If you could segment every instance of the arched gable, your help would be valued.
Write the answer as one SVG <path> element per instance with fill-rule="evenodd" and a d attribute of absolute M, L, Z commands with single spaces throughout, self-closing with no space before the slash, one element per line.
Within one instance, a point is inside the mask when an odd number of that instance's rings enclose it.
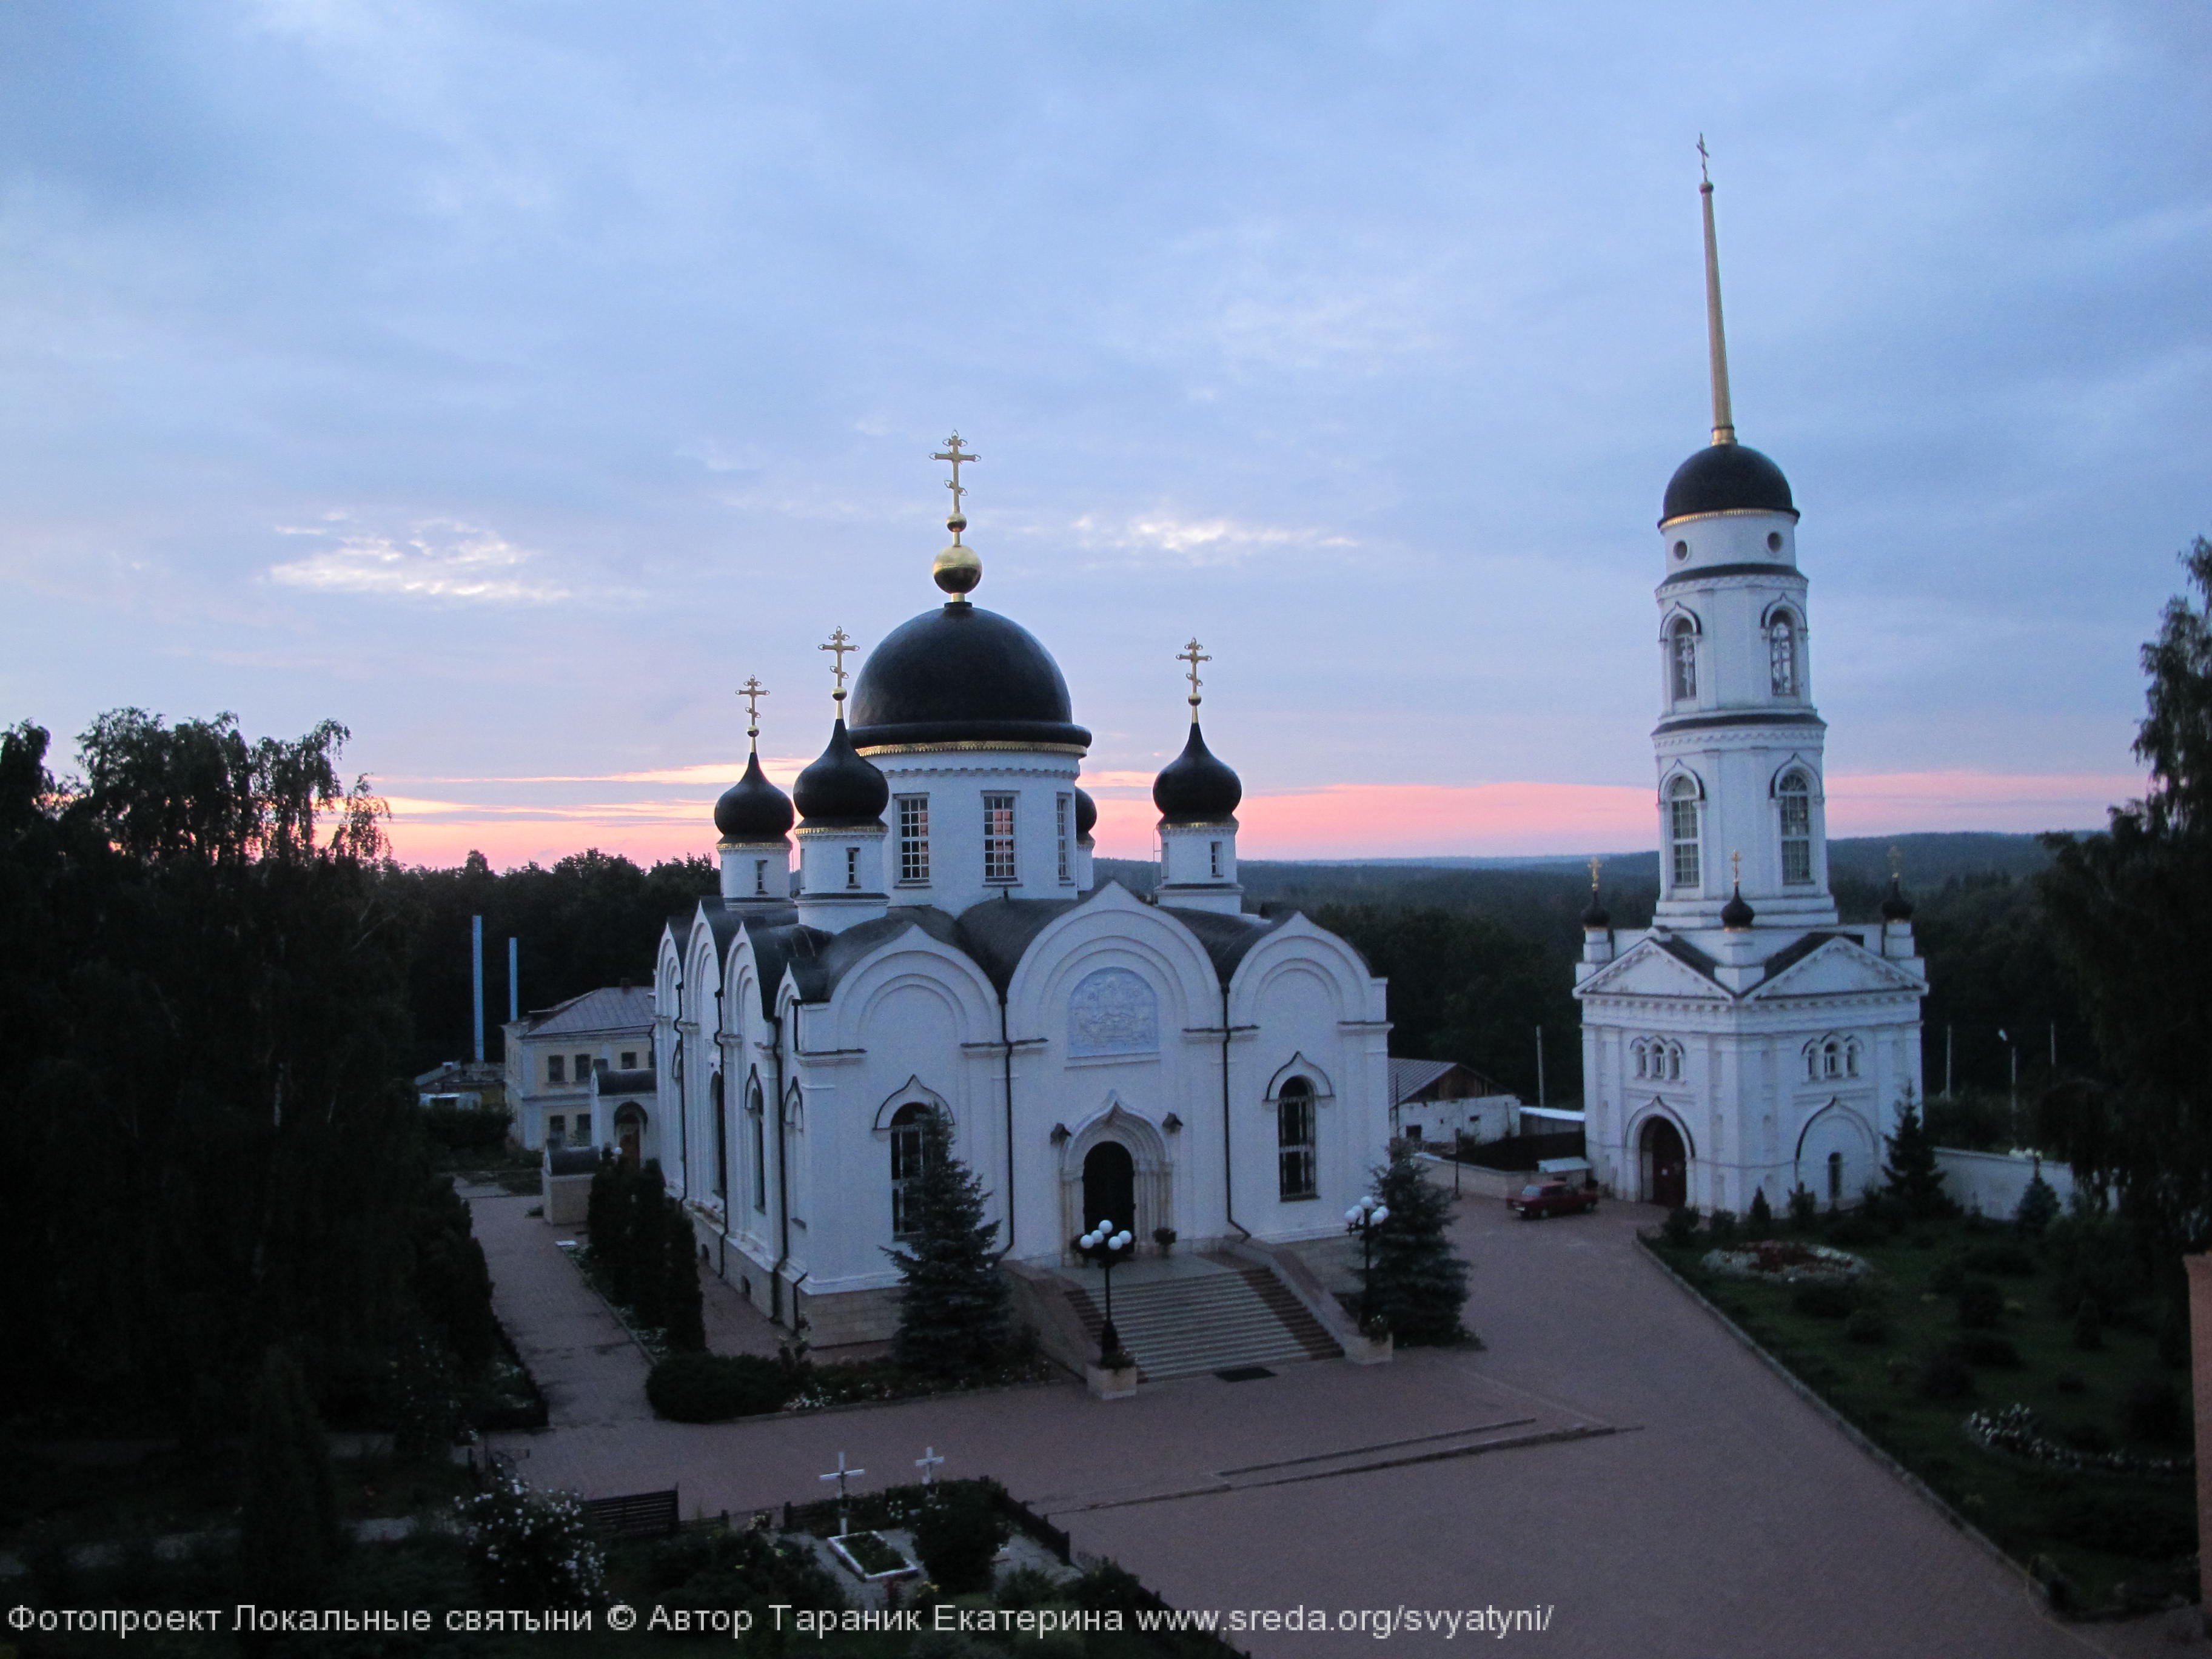
<path fill-rule="evenodd" d="M 941 1094 L 921 1083 L 918 1075 L 913 1075 L 880 1103 L 874 1115 L 872 1127 L 879 1134 L 888 1134 L 893 1116 L 904 1106 L 915 1103 L 924 1104 L 941 1115 L 948 1125 L 957 1125 L 957 1119 L 951 1103 Z"/>
<path fill-rule="evenodd" d="M 1704 780 L 1694 769 L 1679 758 L 1671 761 L 1661 775 L 1659 781 L 1659 799 L 1662 804 L 1674 796 L 1675 785 L 1679 780 L 1687 780 L 1694 793 L 1691 797 L 1702 802 L 1707 799 L 1708 793 Z"/>
<path fill-rule="evenodd" d="M 1202 944 L 1182 923 L 1109 883 L 1097 897 L 1055 918 L 1030 941 L 1016 968 L 1006 992 L 1012 1022 L 1021 1035 L 1062 1039 L 1068 1034 L 1071 998 L 1085 980 L 1102 970 L 1120 969 L 1141 977 L 1157 998 L 1160 1038 L 1187 1026 L 1218 1021 L 1218 977 Z"/>
<path fill-rule="evenodd" d="M 1686 1119 L 1662 1100 L 1655 1097 L 1632 1109 L 1625 1117 L 1623 1135 L 1619 1150 L 1632 1159 L 1635 1158 L 1645 1125 L 1656 1117 L 1668 1121 L 1681 1138 L 1686 1155 L 1693 1163 L 1698 1156 L 1696 1138 Z"/>
<path fill-rule="evenodd" d="M 1767 784 L 1770 799 L 1779 795 L 1781 781 L 1793 773 L 1802 774 L 1808 781 L 1809 798 L 1816 803 L 1824 799 L 1821 772 L 1816 763 L 1800 753 L 1794 753 L 1771 772 Z"/>
<path fill-rule="evenodd" d="M 1334 1090 L 1326 1073 L 1309 1060 L 1302 1052 L 1296 1052 L 1291 1060 L 1277 1070 L 1268 1081 L 1264 1098 L 1264 1103 L 1271 1106 L 1279 1100 L 1285 1083 L 1295 1078 L 1305 1080 L 1316 1101 L 1334 1098 Z"/>
<path fill-rule="evenodd" d="M 811 1051 L 874 1047 L 868 1036 L 879 1021 L 886 1000 L 919 991 L 936 1002 L 950 1042 L 994 1041 L 999 1036 L 996 993 L 979 966 L 969 957 L 916 927 L 884 943 L 841 975 L 826 1004 L 810 1006 L 805 1047 Z"/>
<path fill-rule="evenodd" d="M 1679 628 L 1685 625 L 1693 635 L 1702 637 L 1704 631 L 1702 621 L 1696 611 L 1678 600 L 1669 604 L 1661 619 L 1660 640 L 1663 643 L 1672 640 Z"/>
<path fill-rule="evenodd" d="M 1231 982 L 1231 1023 L 1253 1024 L 1284 975 L 1304 973 L 1324 982 L 1335 1005 L 1334 1018 L 1342 1022 L 1364 1022 L 1384 1018 L 1381 987 L 1356 949 L 1347 941 L 1299 915 L 1292 916 L 1257 941 L 1239 963 Z"/>

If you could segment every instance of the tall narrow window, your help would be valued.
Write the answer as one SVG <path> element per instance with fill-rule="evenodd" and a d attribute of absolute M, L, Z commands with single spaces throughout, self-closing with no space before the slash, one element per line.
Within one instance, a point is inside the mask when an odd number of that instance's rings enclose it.
<path fill-rule="evenodd" d="M 548 1085 L 560 1085 L 565 1082 L 565 1056 L 559 1054 L 550 1054 L 546 1057 L 546 1073 Z"/>
<path fill-rule="evenodd" d="M 1669 635 L 1671 696 L 1676 702 L 1694 700 L 1697 696 L 1697 638 L 1695 626 L 1686 617 L 1678 617 L 1672 626 Z"/>
<path fill-rule="evenodd" d="M 1646 1042 L 1639 1039 L 1632 1046 L 1635 1076 L 1640 1079 L 1648 1076 L 1649 1060 Z"/>
<path fill-rule="evenodd" d="M 574 1056 L 574 1081 L 579 1084 L 587 1083 L 594 1068 L 592 1058 L 589 1054 L 579 1054 Z"/>
<path fill-rule="evenodd" d="M 1828 1079 L 1842 1076 L 1842 1048 L 1838 1042 L 1831 1038 L 1822 1048 L 1823 1075 Z"/>
<path fill-rule="evenodd" d="M 1073 881 L 1070 855 L 1070 829 L 1072 795 L 1062 793 L 1056 797 L 1056 838 L 1058 880 L 1064 884 Z"/>
<path fill-rule="evenodd" d="M 1211 878 L 1220 879 L 1223 874 L 1222 861 L 1222 844 L 1218 840 L 1209 842 L 1209 864 Z"/>
<path fill-rule="evenodd" d="M 914 1237 L 920 1221 L 916 1212 L 920 1180 L 924 1170 L 926 1150 L 925 1118 L 930 1108 L 918 1103 L 901 1106 L 892 1118 L 890 1134 L 890 1177 L 892 1204 L 892 1231 L 895 1240 Z"/>
<path fill-rule="evenodd" d="M 1009 793 L 988 793 L 983 796 L 984 817 L 984 880 L 992 883 L 1013 883 L 1016 879 L 1015 832 L 1015 795 Z"/>
<path fill-rule="evenodd" d="M 1701 886 L 1698 788 L 1692 779 L 1682 775 L 1673 781 L 1668 789 L 1668 832 L 1670 859 L 1670 888 L 1674 893 L 1694 892 Z"/>
<path fill-rule="evenodd" d="M 858 847 L 849 847 L 846 849 L 847 878 L 846 885 L 848 890 L 857 890 L 860 884 L 858 878 Z"/>
<path fill-rule="evenodd" d="M 767 1173 L 763 1097 L 757 1078 L 750 1087 L 747 1108 L 750 1126 L 751 1194 L 752 1206 L 757 1212 L 766 1212 Z"/>
<path fill-rule="evenodd" d="M 768 861 L 764 859 L 756 860 L 756 880 L 755 896 L 767 896 L 765 873 Z"/>
<path fill-rule="evenodd" d="M 1784 882 L 1790 884 L 1810 884 L 1814 879 L 1812 854 L 1809 782 L 1804 773 L 1792 771 L 1781 781 L 1778 790 Z"/>
<path fill-rule="evenodd" d="M 904 795 L 898 798 L 898 835 L 899 879 L 902 883 L 926 883 L 930 879 L 928 796 L 923 795 Z"/>
<path fill-rule="evenodd" d="M 1317 1196 L 1315 1105 L 1310 1084 L 1302 1078 L 1292 1078 L 1283 1084 L 1277 1103 L 1279 1149 L 1279 1196 L 1285 1200 Z"/>
<path fill-rule="evenodd" d="M 566 1131 L 566 1119 L 564 1115 L 556 1114 L 548 1117 L 545 1138 L 546 1144 L 550 1149 L 559 1150 L 565 1145 Z"/>
<path fill-rule="evenodd" d="M 1768 626 L 1771 695 L 1779 697 L 1796 697 L 1798 694 L 1799 678 L 1796 629 L 1788 612 L 1778 612 Z"/>
<path fill-rule="evenodd" d="M 1826 1160 L 1827 1186 L 1829 1202 L 1832 1208 L 1839 1207 L 1843 1189 L 1844 1159 L 1841 1152 L 1831 1152 Z"/>
<path fill-rule="evenodd" d="M 714 1144 L 715 1158 L 713 1192 L 717 1200 L 726 1199 L 728 1188 L 728 1152 L 726 1129 L 725 1084 L 722 1074 L 717 1071 L 714 1077 L 711 1093 L 714 1125 Z"/>

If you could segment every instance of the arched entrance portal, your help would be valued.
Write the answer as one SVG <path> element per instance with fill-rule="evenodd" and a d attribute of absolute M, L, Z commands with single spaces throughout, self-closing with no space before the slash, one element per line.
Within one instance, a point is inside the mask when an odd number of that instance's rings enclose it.
<path fill-rule="evenodd" d="M 640 1164 L 643 1151 L 644 1117 L 641 1110 L 634 1103 L 624 1103 L 616 1113 L 614 1121 L 616 1141 L 622 1162 L 634 1169 Z"/>
<path fill-rule="evenodd" d="M 1133 1158 L 1127 1147 L 1115 1140 L 1103 1140 L 1091 1148 L 1084 1159 L 1082 1177 L 1084 1230 L 1087 1232 L 1103 1220 L 1110 1220 L 1119 1228 L 1133 1228 L 1135 1222 L 1135 1173 Z"/>
<path fill-rule="evenodd" d="M 1640 1135 L 1641 1194 L 1644 1201 L 1672 1208 L 1686 1203 L 1686 1155 L 1681 1136 L 1671 1121 L 1656 1115 L 1646 1121 Z"/>

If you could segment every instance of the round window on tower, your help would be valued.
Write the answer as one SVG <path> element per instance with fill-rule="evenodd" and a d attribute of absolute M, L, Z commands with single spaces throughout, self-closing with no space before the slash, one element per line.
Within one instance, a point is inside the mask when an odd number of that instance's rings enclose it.
<path fill-rule="evenodd" d="M 1686 541 L 1678 540 L 1674 545 L 1672 551 L 1674 558 L 1680 560 L 1687 558 L 1690 550 Z"/>
<path fill-rule="evenodd" d="M 1779 532 L 1770 532 L 1766 538 L 1766 544 L 1770 553 L 1779 553 L 1783 547 L 1783 538 Z"/>

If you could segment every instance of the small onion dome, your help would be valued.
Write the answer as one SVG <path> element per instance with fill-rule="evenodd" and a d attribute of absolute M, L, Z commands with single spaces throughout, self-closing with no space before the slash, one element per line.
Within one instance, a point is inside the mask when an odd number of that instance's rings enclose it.
<path fill-rule="evenodd" d="M 1885 922 L 1904 923 L 1911 921 L 1914 912 L 1912 904 L 1901 892 L 1901 878 L 1893 876 L 1891 890 L 1881 904 L 1881 915 Z"/>
<path fill-rule="evenodd" d="M 1075 824 L 1078 841 L 1090 839 L 1097 817 L 1097 810 L 1095 799 L 1085 791 L 1079 787 L 1075 790 Z"/>
<path fill-rule="evenodd" d="M 790 799 L 764 776 L 756 751 L 749 758 L 748 765 L 741 778 L 718 799 L 714 811 L 714 823 L 723 840 L 733 842 L 765 842 L 781 839 L 793 825 L 793 808 Z"/>
<path fill-rule="evenodd" d="M 1197 720 L 1194 718 L 1185 750 L 1157 775 L 1152 794 L 1164 822 L 1170 823 L 1197 823 L 1223 822 L 1231 817 L 1242 798 L 1242 784 L 1237 774 L 1207 750 Z"/>
<path fill-rule="evenodd" d="M 889 784 L 880 771 L 856 752 L 842 716 L 835 723 L 830 742 L 821 757 L 799 774 L 793 793 L 805 828 L 852 828 L 877 824 L 889 799 Z"/>
<path fill-rule="evenodd" d="M 1580 918 L 1582 927 L 1587 931 L 1601 931 L 1610 928 L 1611 923 L 1609 913 L 1604 907 L 1595 888 L 1589 903 Z"/>
<path fill-rule="evenodd" d="M 1677 468 L 1664 493 L 1661 525 L 1686 517 L 1732 511 L 1759 510 L 1796 514 L 1788 482 L 1778 466 L 1762 453 L 1740 443 L 1722 443 L 1702 448 Z"/>
<path fill-rule="evenodd" d="M 1739 884 L 1735 887 L 1731 898 L 1720 912 L 1723 928 L 1729 931 L 1742 931 L 1751 928 L 1755 917 L 1754 909 L 1742 897 Z"/>

